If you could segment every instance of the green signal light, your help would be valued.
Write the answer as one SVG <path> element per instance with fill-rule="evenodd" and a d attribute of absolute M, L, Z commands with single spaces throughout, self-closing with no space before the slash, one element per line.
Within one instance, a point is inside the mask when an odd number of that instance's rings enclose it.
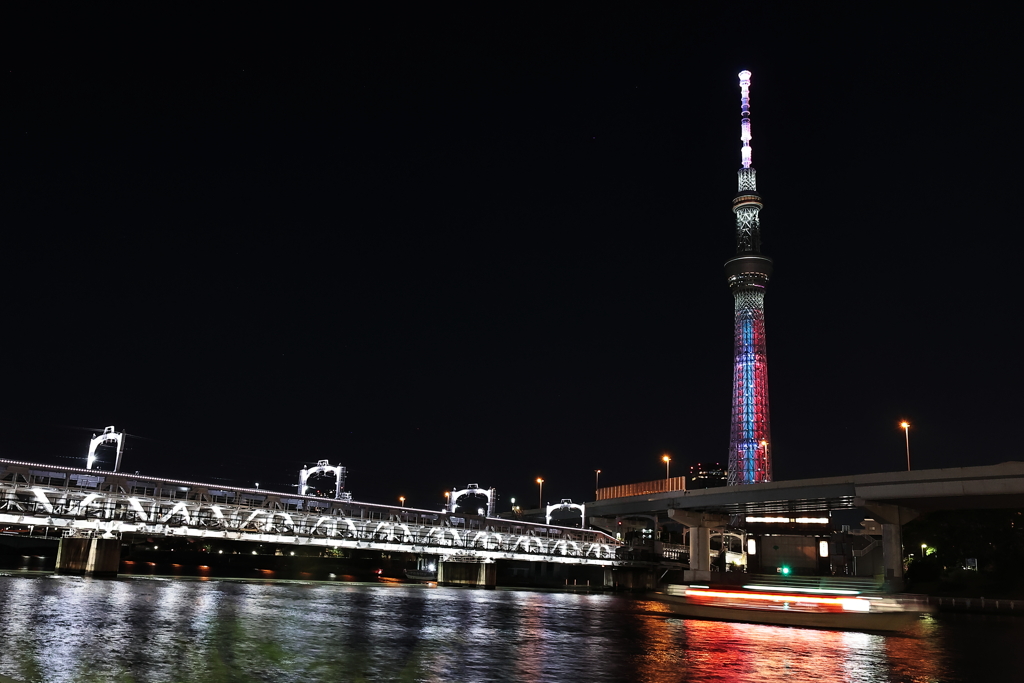
<path fill-rule="evenodd" d="M 782 566 L 781 569 L 781 573 L 784 575 L 789 575 L 791 571 L 790 567 L 786 566 Z"/>

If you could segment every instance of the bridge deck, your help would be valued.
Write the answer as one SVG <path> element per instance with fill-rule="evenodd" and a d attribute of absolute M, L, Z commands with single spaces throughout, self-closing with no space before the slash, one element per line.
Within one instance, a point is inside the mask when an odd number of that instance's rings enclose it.
<path fill-rule="evenodd" d="M 588 514 L 595 516 L 642 514 L 657 510 L 679 509 L 732 515 L 816 512 L 857 507 L 864 501 L 901 505 L 924 512 L 941 509 L 1024 508 L 1024 462 L 1006 462 L 999 465 L 852 475 L 837 477 L 786 481 L 615 498 L 587 504 Z"/>

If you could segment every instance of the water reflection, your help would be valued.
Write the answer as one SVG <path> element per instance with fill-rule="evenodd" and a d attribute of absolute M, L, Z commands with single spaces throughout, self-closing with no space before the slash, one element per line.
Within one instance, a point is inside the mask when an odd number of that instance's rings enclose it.
<path fill-rule="evenodd" d="M 125 681 L 385 681 L 639 681 L 643 683 L 805 681 L 893 682 L 898 681 L 962 681 L 1001 677 L 1000 664 L 1024 636 L 1024 622 L 927 619 L 913 634 L 896 636 L 679 619 L 660 603 L 609 595 L 444 589 L 407 586 L 133 579 L 100 582 L 75 577 L 0 577 L 0 600 L 5 616 L 0 622 L 0 673 L 22 681 Z M 966 640 L 972 648 L 959 657 L 957 648 Z"/>

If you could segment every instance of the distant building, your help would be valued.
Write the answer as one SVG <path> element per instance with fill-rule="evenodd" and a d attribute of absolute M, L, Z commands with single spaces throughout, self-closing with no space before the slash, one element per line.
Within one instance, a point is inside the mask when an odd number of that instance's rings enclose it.
<path fill-rule="evenodd" d="M 728 474 L 726 468 L 719 463 L 700 464 L 700 463 L 692 467 L 691 465 L 687 483 L 687 489 L 703 489 L 715 487 L 726 486 L 728 482 Z"/>

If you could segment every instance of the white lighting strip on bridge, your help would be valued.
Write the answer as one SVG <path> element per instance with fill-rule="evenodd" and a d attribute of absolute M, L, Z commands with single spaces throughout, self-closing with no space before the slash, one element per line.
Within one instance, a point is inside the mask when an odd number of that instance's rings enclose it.
<path fill-rule="evenodd" d="M 821 518 L 799 517 L 795 518 L 783 517 L 755 517 L 749 516 L 744 519 L 748 523 L 785 523 L 808 524 L 829 524 L 829 518 Z"/>

